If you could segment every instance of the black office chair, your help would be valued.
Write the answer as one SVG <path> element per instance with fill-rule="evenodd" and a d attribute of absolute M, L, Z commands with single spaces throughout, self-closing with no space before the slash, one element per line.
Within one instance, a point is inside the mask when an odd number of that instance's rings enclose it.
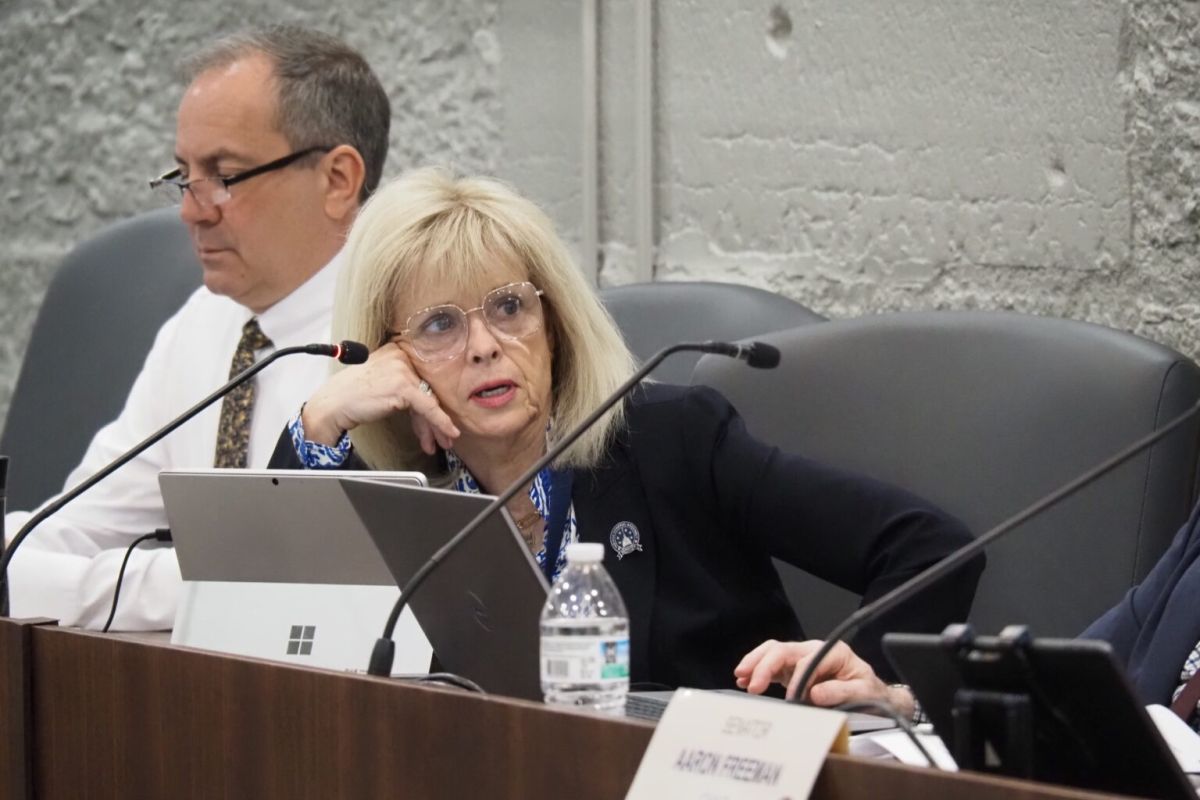
<path fill-rule="evenodd" d="M 160 326 L 200 284 L 202 273 L 176 209 L 162 209 L 107 227 L 72 251 L 54 276 L 40 308 L 23 361 L 0 440 L 0 453 L 10 456 L 8 508 L 28 510 L 60 491 L 67 474 L 77 465 L 96 430 L 117 416 Z"/>
<path fill-rule="evenodd" d="M 788 450 L 883 479 L 931 499 L 981 534 L 1140 437 L 1170 421 L 1200 399 L 1200 367 L 1179 353 L 1139 337 L 1096 325 L 1008 313 L 934 312 L 880 315 L 811 326 L 762 337 L 782 350 L 782 364 L 774 371 L 751 370 L 729 359 L 705 356 L 698 365 L 694 379 L 722 390 L 742 413 L 753 433 Z M 1186 517 L 1197 496 L 1196 470 L 1200 422 L 1194 419 L 1142 455 L 993 545 L 970 619 L 981 633 L 997 633 L 1007 623 L 1025 623 L 1039 636 L 1074 636 L 1145 576 Z M 785 584 L 809 635 L 821 636 L 857 604 L 857 598 L 782 564 Z"/>
<path fill-rule="evenodd" d="M 822 316 L 788 298 L 763 290 L 743 285 L 711 282 L 655 282 L 628 285 L 601 290 L 601 298 L 618 325 L 628 345 L 639 360 L 643 361 L 665 346 L 686 341 L 730 341 L 826 320 Z M 687 384 L 700 354 L 680 353 L 671 356 L 652 372 L 651 378 L 667 383 Z"/>

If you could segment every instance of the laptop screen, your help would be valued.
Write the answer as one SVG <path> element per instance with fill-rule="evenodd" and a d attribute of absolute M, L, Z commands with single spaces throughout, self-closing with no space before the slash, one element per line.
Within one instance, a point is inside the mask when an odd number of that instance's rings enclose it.
<path fill-rule="evenodd" d="M 475 681 L 488 692 L 540 701 L 539 652 L 539 619 L 550 587 L 503 507 L 442 561 L 410 601 L 443 669 Z M 399 586 L 404 584 L 442 546 L 495 498 L 486 496 L 346 479 L 340 483 Z"/>

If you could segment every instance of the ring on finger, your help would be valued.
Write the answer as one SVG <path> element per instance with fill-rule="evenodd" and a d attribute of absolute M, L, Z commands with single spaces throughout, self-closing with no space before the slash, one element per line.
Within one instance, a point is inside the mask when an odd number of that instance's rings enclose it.
<path fill-rule="evenodd" d="M 418 385 L 418 390 L 423 394 L 428 395 L 432 393 L 432 389 L 430 385 L 427 381 L 421 380 Z"/>

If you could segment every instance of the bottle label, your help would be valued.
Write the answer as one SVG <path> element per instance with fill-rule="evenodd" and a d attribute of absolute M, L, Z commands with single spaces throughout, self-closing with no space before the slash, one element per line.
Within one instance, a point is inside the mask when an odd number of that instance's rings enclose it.
<path fill-rule="evenodd" d="M 541 641 L 541 674 L 543 682 L 554 683 L 599 682 L 610 681 L 615 683 L 629 680 L 629 639 L 597 636 L 546 636 Z"/>

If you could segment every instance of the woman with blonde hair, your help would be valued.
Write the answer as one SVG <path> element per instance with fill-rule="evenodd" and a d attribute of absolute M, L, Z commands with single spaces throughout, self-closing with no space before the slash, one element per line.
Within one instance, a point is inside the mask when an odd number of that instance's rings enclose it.
<path fill-rule="evenodd" d="M 379 190 L 362 210 L 350 234 L 334 312 L 334 337 L 363 341 L 373 349 L 367 363 L 338 370 L 293 419 L 272 465 L 421 470 L 435 483 L 463 491 L 500 493 L 632 374 L 635 364 L 616 327 L 542 212 L 501 182 L 424 169 L 406 175 Z M 600 541 L 609 549 L 605 562 L 629 609 L 632 680 L 673 686 L 730 687 L 741 657 L 765 639 L 800 639 L 802 631 L 770 559 L 778 557 L 872 599 L 966 542 L 969 533 L 930 504 L 894 488 L 783 453 L 751 437 L 730 404 L 711 388 L 642 384 L 509 503 L 508 510 L 549 580 L 563 567 L 566 543 Z M 883 620 L 886 629 L 933 631 L 966 616 L 982 564 L 977 562 Z M 855 642 L 878 668 L 885 669 L 878 642 L 883 626 L 862 631 Z"/>

